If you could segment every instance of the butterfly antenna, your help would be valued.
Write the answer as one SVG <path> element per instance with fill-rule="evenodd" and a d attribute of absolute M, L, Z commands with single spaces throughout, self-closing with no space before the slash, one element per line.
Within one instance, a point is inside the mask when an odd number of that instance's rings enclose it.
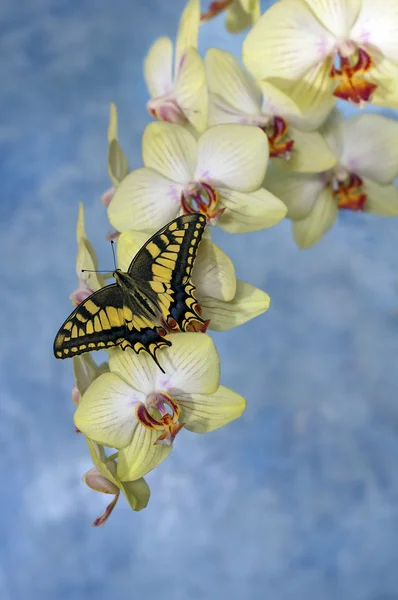
<path fill-rule="evenodd" d="M 95 270 L 81 269 L 81 272 L 85 272 L 98 273 L 109 273 L 109 271 L 101 270 Z"/>
<path fill-rule="evenodd" d="M 114 266 L 115 272 L 117 269 L 116 260 L 115 249 L 115 245 L 114 240 L 111 240 L 112 253 L 113 253 Z"/>

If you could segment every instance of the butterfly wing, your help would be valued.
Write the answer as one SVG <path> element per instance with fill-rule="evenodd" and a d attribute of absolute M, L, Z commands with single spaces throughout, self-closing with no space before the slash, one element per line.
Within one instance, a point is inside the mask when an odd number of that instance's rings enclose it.
<path fill-rule="evenodd" d="M 118 284 L 113 284 L 104 287 L 92 294 L 74 310 L 61 327 L 54 341 L 54 356 L 61 359 L 87 352 L 104 349 L 119 345 L 124 349 L 131 346 L 137 353 L 143 350 L 148 351 L 157 363 L 156 352 L 159 347 L 172 345 L 166 340 L 160 336 L 155 327 L 143 317 L 140 321 L 141 327 L 139 328 L 129 326 L 133 319 L 131 307 L 126 303 Z"/>
<path fill-rule="evenodd" d="M 131 263 L 128 272 L 137 283 L 136 293 L 149 299 L 158 306 L 163 324 L 167 330 L 180 330 L 185 331 L 203 326 L 205 322 L 200 318 L 198 305 L 194 295 L 194 287 L 191 281 L 191 274 L 200 241 L 206 225 L 206 216 L 196 213 L 180 216 L 158 231 L 141 249 Z"/>

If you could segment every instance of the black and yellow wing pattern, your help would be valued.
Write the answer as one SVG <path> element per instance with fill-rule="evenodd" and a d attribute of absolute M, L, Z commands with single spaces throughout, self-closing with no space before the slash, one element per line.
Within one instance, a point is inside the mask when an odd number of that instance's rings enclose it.
<path fill-rule="evenodd" d="M 170 332 L 179 331 L 196 331 L 204 328 L 205 324 L 200 316 L 200 309 L 194 296 L 194 287 L 191 281 L 191 274 L 199 244 L 206 225 L 206 217 L 195 213 L 181 216 L 169 223 L 148 240 L 133 259 L 126 274 L 117 269 L 114 274 L 116 282 L 93 293 L 76 308 L 61 327 L 54 341 L 54 353 L 57 358 L 67 358 L 86 352 L 120 346 L 123 350 L 130 346 L 136 352 L 147 351 L 159 366 L 156 356 L 157 350 L 172 343 L 164 337 Z"/>

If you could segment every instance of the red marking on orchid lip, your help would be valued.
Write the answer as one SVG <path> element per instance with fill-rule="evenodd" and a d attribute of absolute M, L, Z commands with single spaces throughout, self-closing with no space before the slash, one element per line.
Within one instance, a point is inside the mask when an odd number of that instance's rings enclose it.
<path fill-rule="evenodd" d="M 218 202 L 218 194 L 215 188 L 207 182 L 201 181 L 191 183 L 181 194 L 181 205 L 185 214 L 200 213 L 206 216 L 208 224 L 209 222 L 215 224 L 226 209 L 224 208 L 215 209 Z"/>
<path fill-rule="evenodd" d="M 364 194 L 362 190 L 363 182 L 359 176 L 355 174 L 350 174 L 345 182 L 339 183 L 336 189 L 333 190 L 333 195 L 337 202 L 337 207 L 341 210 L 363 211 L 367 198 L 366 194 Z"/>
<path fill-rule="evenodd" d="M 373 94 L 377 87 L 377 85 L 365 80 L 363 76 L 370 71 L 373 66 L 373 61 L 370 55 L 362 48 L 358 48 L 355 57 L 337 56 L 340 61 L 340 69 L 333 63 L 330 73 L 330 77 L 340 82 L 333 93 L 337 97 L 355 104 L 359 104 L 370 101 Z"/>
<path fill-rule="evenodd" d="M 286 120 L 279 116 L 275 116 L 263 129 L 267 135 L 269 144 L 270 153 L 270 157 L 289 158 L 293 150 L 294 144 L 294 140 L 292 140 L 287 137 L 288 133 L 288 124 Z"/>
<path fill-rule="evenodd" d="M 200 19 L 202 22 L 207 21 L 213 18 L 219 14 L 223 11 L 229 6 L 231 5 L 233 0 L 218 0 L 211 2 L 207 11 L 201 14 Z"/>

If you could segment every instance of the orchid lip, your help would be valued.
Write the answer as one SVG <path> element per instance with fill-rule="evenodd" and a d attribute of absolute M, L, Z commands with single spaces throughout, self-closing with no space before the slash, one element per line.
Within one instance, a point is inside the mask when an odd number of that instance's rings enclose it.
<path fill-rule="evenodd" d="M 181 203 L 184 213 L 188 214 L 193 213 L 199 213 L 204 214 L 211 225 L 215 225 L 225 210 L 224 207 L 217 209 L 216 206 L 218 203 L 218 194 L 215 188 L 206 181 L 190 182 L 181 193 Z"/>
<path fill-rule="evenodd" d="M 338 50 L 336 50 L 332 66 L 330 72 L 330 77 L 339 82 L 333 94 L 337 97 L 360 106 L 370 101 L 372 95 L 376 89 L 377 85 L 368 81 L 363 77 L 373 68 L 373 58 L 362 48 L 357 46 L 352 42 L 348 41 L 341 44 Z"/>
<path fill-rule="evenodd" d="M 155 392 L 148 395 L 145 403 L 139 403 L 135 409 L 136 417 L 140 424 L 149 429 L 160 431 L 160 436 L 156 439 L 155 444 L 160 444 L 171 445 L 178 432 L 184 427 L 184 423 L 178 423 L 180 412 L 180 408 L 173 398 L 167 392 Z M 160 418 L 154 416 L 149 412 L 148 408 L 154 408 L 160 414 Z"/>
<path fill-rule="evenodd" d="M 337 200 L 337 205 L 340 210 L 350 210 L 359 212 L 364 210 L 365 204 L 368 196 L 363 192 L 363 182 L 361 178 L 354 173 L 350 173 L 346 172 L 346 177 L 343 179 L 344 172 L 344 168 L 334 175 L 330 183 L 333 197 Z"/>

